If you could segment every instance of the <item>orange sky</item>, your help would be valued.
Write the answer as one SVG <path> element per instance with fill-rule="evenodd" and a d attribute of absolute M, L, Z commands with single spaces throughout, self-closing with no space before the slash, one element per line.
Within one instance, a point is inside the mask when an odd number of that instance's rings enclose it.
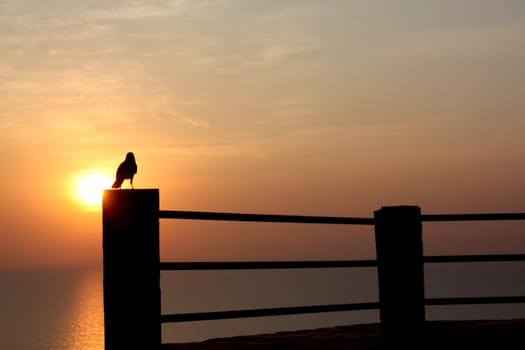
<path fill-rule="evenodd" d="M 65 1 L 7 0 L 0 5 L 0 143 L 0 188 L 3 200 L 0 206 L 0 266 L 84 264 L 101 262 L 101 211 L 79 202 L 75 186 L 81 176 L 95 171 L 111 177 L 128 150 L 135 153 L 139 169 L 134 184 L 141 188 L 159 188 L 162 209 L 170 209 L 362 216 L 369 217 L 383 205 L 416 204 L 426 213 L 487 212 L 525 212 L 525 65 L 525 4 L 521 1 L 279 1 Z M 302 229 L 285 226 L 232 226 L 216 226 L 172 222 L 163 224 L 165 233 L 163 253 L 171 258 L 236 258 L 359 257 L 371 255 L 371 228 L 333 228 L 333 240 L 326 242 L 327 228 Z M 504 226 L 510 234 L 491 236 L 485 232 L 502 230 L 492 225 L 460 226 L 468 230 L 433 238 L 438 248 L 482 250 L 494 246 L 503 251 L 524 252 L 523 225 Z M 470 234 L 481 231 L 479 240 Z"/>

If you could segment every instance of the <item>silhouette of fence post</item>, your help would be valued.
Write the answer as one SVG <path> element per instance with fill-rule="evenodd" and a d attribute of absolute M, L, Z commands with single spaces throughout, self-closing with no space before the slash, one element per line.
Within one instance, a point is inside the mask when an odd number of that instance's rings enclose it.
<path fill-rule="evenodd" d="M 161 344 L 161 324 L 160 320 L 161 310 L 160 296 L 159 217 L 159 189 L 138 189 L 134 190 L 105 190 L 103 198 L 103 265 L 105 350 L 142 349 L 159 349 Z"/>
<path fill-rule="evenodd" d="M 375 234 L 378 269 L 380 315 L 381 323 L 385 330 L 393 330 L 401 328 L 408 328 L 422 326 L 425 320 L 424 295 L 424 280 L 422 230 L 420 207 L 414 206 L 395 206 L 393 207 L 384 207 L 374 212 L 375 224 Z"/>

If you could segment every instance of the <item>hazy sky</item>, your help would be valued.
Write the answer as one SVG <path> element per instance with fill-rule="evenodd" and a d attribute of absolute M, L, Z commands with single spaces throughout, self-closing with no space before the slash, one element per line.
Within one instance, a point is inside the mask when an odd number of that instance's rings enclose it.
<path fill-rule="evenodd" d="M 159 188 L 162 209 L 172 209 L 361 216 L 369 217 L 383 205 L 412 204 L 421 206 L 424 213 L 489 212 L 525 212 L 525 2 L 506 0 L 364 1 L 254 0 L 204 1 L 192 0 L 132 1 L 0 0 L 0 193 L 0 266 L 36 264 L 75 264 L 101 260 L 101 211 L 85 205 L 77 198 L 76 184 L 81 176 L 96 171 L 111 177 L 127 151 L 134 151 L 139 168 L 134 182 L 137 187 Z M 260 245 L 275 234 L 275 226 L 252 228 L 259 234 L 247 239 L 252 226 L 235 226 L 237 236 L 227 227 L 171 222 L 161 227 L 174 235 L 164 239 L 173 258 L 274 258 Z M 278 257 L 314 256 L 320 250 L 325 257 L 360 256 L 371 244 L 361 242 L 371 232 L 351 234 L 352 228 L 336 228 L 335 239 L 326 244 L 327 235 L 309 240 L 301 238 L 299 227 L 296 233 L 277 244 Z M 523 252 L 525 243 L 522 225 L 503 247 Z M 289 226 L 278 226 L 277 231 L 287 231 Z M 485 239 L 468 236 L 467 242 Z M 488 237 L 484 244 L 494 246 Z"/>

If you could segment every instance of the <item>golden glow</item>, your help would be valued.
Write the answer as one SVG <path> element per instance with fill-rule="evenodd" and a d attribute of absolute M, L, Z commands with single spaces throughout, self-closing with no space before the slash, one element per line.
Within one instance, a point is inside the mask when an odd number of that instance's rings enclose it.
<path fill-rule="evenodd" d="M 71 310 L 69 322 L 66 326 L 68 350 L 99 350 L 104 348 L 104 331 L 103 327 L 104 323 L 103 315 L 102 276 L 97 270 L 88 270 L 82 271 L 83 277 L 79 282 L 75 305 Z"/>
<path fill-rule="evenodd" d="M 88 175 L 84 176 L 78 181 L 77 186 L 77 194 L 80 199 L 87 204 L 96 205 L 100 204 L 102 200 L 103 190 L 111 187 L 112 181 L 110 178 L 101 174 L 93 173 Z"/>

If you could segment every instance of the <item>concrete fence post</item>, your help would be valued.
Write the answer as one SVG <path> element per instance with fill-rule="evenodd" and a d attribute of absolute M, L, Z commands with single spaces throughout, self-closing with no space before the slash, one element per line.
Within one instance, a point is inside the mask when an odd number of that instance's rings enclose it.
<path fill-rule="evenodd" d="M 380 308 L 380 320 L 385 330 L 391 330 L 422 326 L 425 320 L 423 252 L 421 215 L 420 208 L 416 206 L 396 206 L 392 207 L 384 207 L 374 212 L 376 249 L 378 265 L 379 298 Z"/>
<path fill-rule="evenodd" d="M 104 310 L 105 350 L 138 349 L 159 349 L 161 344 L 160 302 L 159 237 L 159 189 L 136 189 L 134 190 L 105 190 L 103 197 L 103 265 Z"/>

